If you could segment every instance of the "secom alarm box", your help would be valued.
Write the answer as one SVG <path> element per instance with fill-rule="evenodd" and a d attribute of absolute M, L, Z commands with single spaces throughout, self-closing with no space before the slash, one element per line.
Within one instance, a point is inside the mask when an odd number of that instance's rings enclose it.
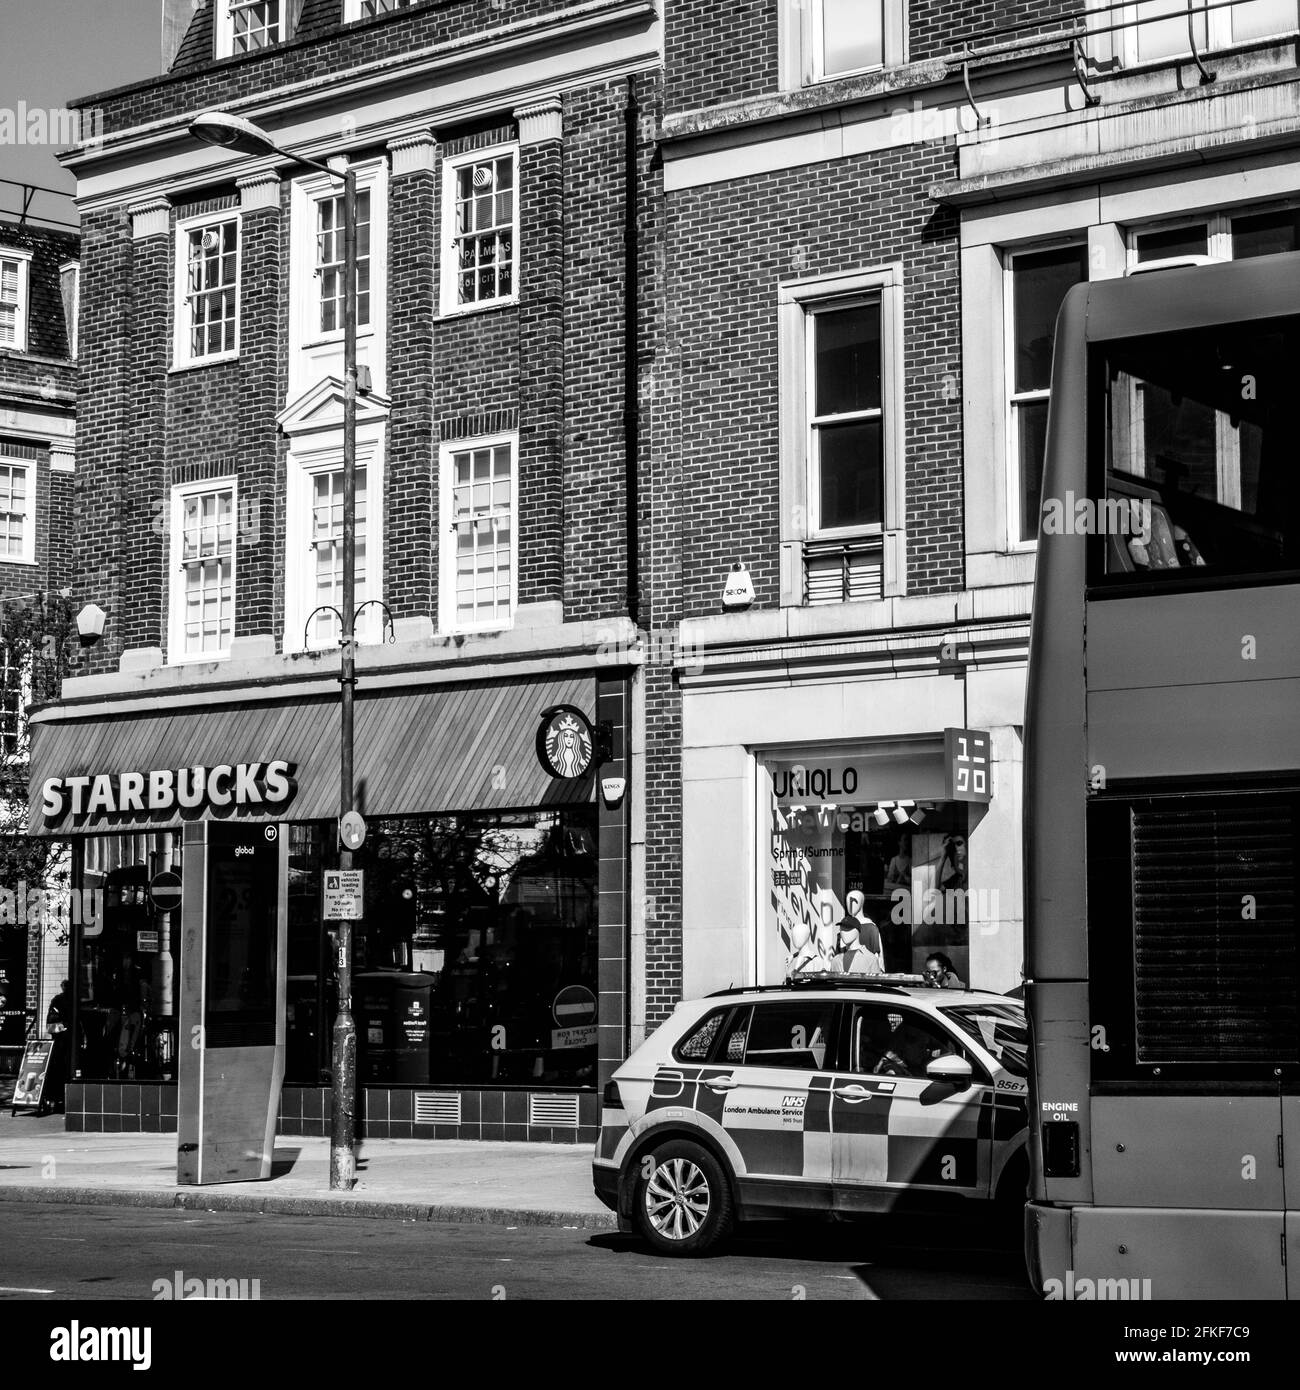
<path fill-rule="evenodd" d="M 182 896 L 182 976 L 180 1032 L 177 1181 L 197 1185 L 270 1177 L 276 1119 L 284 1073 L 287 918 L 287 836 L 279 825 L 202 821 L 185 827 Z"/>

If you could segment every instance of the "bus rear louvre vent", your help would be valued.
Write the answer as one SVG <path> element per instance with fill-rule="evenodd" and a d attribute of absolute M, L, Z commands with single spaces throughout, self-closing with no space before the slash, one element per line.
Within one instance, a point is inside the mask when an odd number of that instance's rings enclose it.
<path fill-rule="evenodd" d="M 575 1095 L 534 1095 L 529 1096 L 528 1124 L 535 1126 L 553 1126 L 576 1127 L 579 1122 L 579 1098 Z"/>
<path fill-rule="evenodd" d="M 457 1092 L 416 1092 L 414 1099 L 414 1122 L 418 1124 L 461 1124 L 461 1094 Z"/>

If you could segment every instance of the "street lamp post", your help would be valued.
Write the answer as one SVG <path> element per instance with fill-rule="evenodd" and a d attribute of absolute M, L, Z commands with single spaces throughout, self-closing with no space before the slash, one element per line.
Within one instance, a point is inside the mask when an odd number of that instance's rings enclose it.
<path fill-rule="evenodd" d="M 354 809 L 353 746 L 355 675 L 355 557 L 357 344 L 356 339 L 357 222 L 356 171 L 349 160 L 333 160 L 328 164 L 281 149 L 265 131 L 245 119 L 219 110 L 197 115 L 189 127 L 191 135 L 205 143 L 258 155 L 275 154 L 300 165 L 343 180 L 344 270 L 343 296 L 344 337 L 343 546 L 343 589 L 341 609 L 341 700 L 340 819 Z M 352 1011 L 353 923 L 343 920 L 338 931 L 338 1003 L 332 1041 L 332 1109 L 330 1190 L 350 1190 L 355 1184 L 356 1031 Z M 352 869 L 352 851 L 339 839 L 339 868 Z"/>

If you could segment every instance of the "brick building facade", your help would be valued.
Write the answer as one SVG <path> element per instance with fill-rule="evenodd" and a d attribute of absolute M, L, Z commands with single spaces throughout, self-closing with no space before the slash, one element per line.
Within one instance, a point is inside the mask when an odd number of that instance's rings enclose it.
<path fill-rule="evenodd" d="M 593 5 L 302 0 L 296 5 L 179 6 L 173 61 L 164 77 L 86 99 L 102 114 L 103 142 L 68 155 L 84 217 L 83 406 L 88 421 L 77 498 L 76 604 L 98 603 L 110 617 L 83 675 L 38 717 L 38 756 L 46 778 L 283 760 L 294 764 L 294 801 L 248 818 L 292 821 L 290 925 L 288 1075 L 283 1124 L 310 1133 L 327 1126 L 334 949 L 311 884 L 333 855 L 338 796 L 338 619 L 342 566 L 342 183 L 276 155 L 252 158 L 198 143 L 187 127 L 200 110 L 225 109 L 264 127 L 279 148 L 317 161 L 343 153 L 356 167 L 359 193 L 358 602 L 356 797 L 370 824 L 367 913 L 353 965 L 370 1133 L 502 1138 L 590 1137 L 598 1082 L 627 1051 L 631 876 L 642 819 L 635 602 L 638 546 L 636 356 L 651 342 L 661 37 L 655 5 L 609 0 Z M 79 1002 L 102 1036 L 87 1043 L 86 1078 L 118 1068 L 102 1019 L 116 956 L 145 928 L 157 1031 L 172 1033 L 133 1071 L 164 1087 L 122 1088 L 103 1111 L 74 1087 L 69 1122 L 97 1129 L 167 1125 L 166 1054 L 181 1013 L 177 934 L 148 907 L 139 886 L 161 868 L 183 866 L 182 817 L 136 812 L 129 804 L 32 812 L 35 829 L 79 834 L 85 883 L 107 886 L 110 920 L 103 941 L 80 960 Z M 396 1059 L 394 990 L 413 990 L 436 1038 L 413 1073 Z M 579 775 L 544 766 L 539 723 L 549 716 L 558 745 L 577 739 Z M 592 995 L 561 1018 L 551 998 L 568 985 Z M 602 796 L 600 777 L 624 777 L 628 794 Z M 429 1085 L 419 1108 L 396 1080 Z"/>
<path fill-rule="evenodd" d="M 34 225 L 0 223 L 0 514 L 5 532 L 0 541 L 0 597 L 6 631 L 15 633 L 16 644 L 0 647 L 0 758 L 6 802 L 5 833 L 12 834 L 24 819 L 18 805 L 27 798 L 27 754 L 24 703 L 34 695 L 40 699 L 47 667 L 29 668 L 30 643 L 22 634 L 42 628 L 41 615 L 54 613 L 58 592 L 71 583 L 76 407 L 75 318 L 79 240 L 76 235 Z M 0 925 L 0 1067 L 16 1066 L 28 1024 L 43 1013 L 67 961 L 56 930 L 44 932 L 28 921 L 26 910 Z M 41 885 L 7 873 L 3 888 L 15 894 Z M 29 863 L 26 854 L 5 861 L 11 867 Z"/>
<path fill-rule="evenodd" d="M 965 980 L 1004 992 L 1018 983 L 1021 963 L 1020 750 L 1042 443 L 1056 306 L 1069 285 L 1164 255 L 1247 255 L 1294 248 L 1300 171 L 1295 158 L 1295 3 L 1232 4 L 1192 27 L 1167 7 L 1042 0 L 955 7 L 901 0 L 854 6 L 824 0 L 669 5 L 665 30 L 664 307 L 656 351 L 648 623 L 677 631 L 673 660 L 648 668 L 647 1028 L 666 1017 L 677 997 L 827 964 L 852 892 L 880 929 L 886 969 L 919 971 L 931 951 L 944 950 Z M 957 729 L 987 735 L 990 800 L 961 801 L 945 776 Z M 754 601 L 724 612 L 723 592 L 737 563 L 747 570 Z"/>

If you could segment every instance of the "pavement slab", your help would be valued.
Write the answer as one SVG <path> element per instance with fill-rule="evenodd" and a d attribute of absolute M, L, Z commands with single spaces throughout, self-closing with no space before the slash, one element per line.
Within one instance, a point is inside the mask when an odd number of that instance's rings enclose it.
<path fill-rule="evenodd" d="M 616 1218 L 597 1200 L 591 1185 L 591 1149 L 586 1146 L 443 1140 L 359 1140 L 357 1186 L 349 1193 L 329 1191 L 329 1139 L 308 1137 L 277 1137 L 272 1176 L 260 1182 L 186 1186 L 177 1185 L 175 1135 L 67 1133 L 61 1116 L 37 1117 L 0 1115 L 0 1201 L 177 1208 L 504 1225 L 564 1226 L 590 1230 L 616 1229 Z"/>

